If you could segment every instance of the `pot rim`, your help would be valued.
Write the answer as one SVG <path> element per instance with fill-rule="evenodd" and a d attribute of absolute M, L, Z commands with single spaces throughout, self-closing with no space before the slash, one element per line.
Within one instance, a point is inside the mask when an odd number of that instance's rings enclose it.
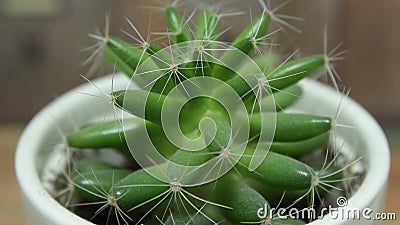
<path fill-rule="evenodd" d="M 305 98 L 312 95 L 317 96 L 318 99 L 334 99 L 338 100 L 338 105 L 344 104 L 342 111 L 347 113 L 346 117 L 351 119 L 352 124 L 357 130 L 357 135 L 368 143 L 368 147 L 361 159 L 366 168 L 365 177 L 357 191 L 348 199 L 346 199 L 346 205 L 342 207 L 339 213 L 346 213 L 352 210 L 364 210 L 379 197 L 385 195 L 387 181 L 390 169 L 390 150 L 388 142 L 383 130 L 376 120 L 370 113 L 357 102 L 351 98 L 346 96 L 327 85 L 321 83 L 314 80 L 306 79 L 300 82 L 305 94 Z M 314 225 L 331 224 L 344 224 L 344 219 L 331 218 L 327 216 L 322 219 L 314 221 L 310 224 Z M 347 218 L 346 215 L 339 214 L 340 218 Z M 333 103 L 330 107 L 336 107 Z"/>

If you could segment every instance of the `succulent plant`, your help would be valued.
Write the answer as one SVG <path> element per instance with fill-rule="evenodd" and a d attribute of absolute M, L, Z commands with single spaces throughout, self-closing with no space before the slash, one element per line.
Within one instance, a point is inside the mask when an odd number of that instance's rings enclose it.
<path fill-rule="evenodd" d="M 314 55 L 292 60 L 294 54 L 282 61 L 275 53 L 261 50 L 270 36 L 267 32 L 271 21 L 283 22 L 260 0 L 264 12 L 257 17 L 231 42 L 217 41 L 223 33 L 219 31 L 220 15 L 211 8 L 204 6 L 186 20 L 182 18 L 174 4 L 166 7 L 169 45 L 161 47 L 144 39 L 133 24 L 128 21 L 138 36 L 139 46 L 130 44 L 108 33 L 103 36 L 92 35 L 98 40 L 97 49 L 90 58 L 103 57 L 113 66 L 131 78 L 126 89 L 115 91 L 107 95 L 114 107 L 123 111 L 123 116 L 114 120 L 85 125 L 66 137 L 66 143 L 72 148 L 80 149 L 83 156 L 86 149 L 109 149 L 125 156 L 125 162 L 118 166 L 109 164 L 97 158 L 73 157 L 74 172 L 68 179 L 72 184 L 73 193 L 80 203 L 75 204 L 77 214 L 86 207 L 94 213 L 87 218 L 97 219 L 97 223 L 150 224 L 304 224 L 308 220 L 275 217 L 270 209 L 289 209 L 304 206 L 316 207 L 345 179 L 343 171 L 348 167 L 333 162 L 337 154 L 329 161 L 327 150 L 335 119 L 324 116 L 287 112 L 286 109 L 301 97 L 302 88 L 296 83 L 320 69 L 325 69 L 333 77 L 335 73 L 330 64 L 342 54 Z M 316 157 L 308 164 L 303 159 L 322 151 L 323 157 Z M 105 208 L 109 208 L 104 217 L 100 216 Z M 190 28 L 189 21 L 196 24 Z"/>

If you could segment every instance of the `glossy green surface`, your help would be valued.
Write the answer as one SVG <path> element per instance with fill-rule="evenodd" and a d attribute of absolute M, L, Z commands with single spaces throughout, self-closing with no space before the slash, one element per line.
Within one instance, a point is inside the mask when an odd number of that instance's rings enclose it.
<path fill-rule="evenodd" d="M 118 199 L 117 203 L 121 209 L 126 210 L 130 210 L 141 205 L 142 203 L 151 202 L 151 203 L 146 205 L 146 207 L 152 206 L 162 198 L 159 198 L 158 201 L 152 202 L 150 201 L 165 192 L 168 191 L 169 187 L 166 183 L 159 180 L 148 173 L 144 169 L 140 169 L 132 173 L 115 183 L 115 186 L 112 190 L 113 195 Z M 161 170 L 166 169 L 162 166 L 155 166 L 149 169 L 156 172 L 163 173 Z"/>
<path fill-rule="evenodd" d="M 271 144 L 271 148 L 270 150 L 275 152 L 294 157 L 297 157 L 305 155 L 315 151 L 327 145 L 330 139 L 330 132 L 327 132 L 305 140 L 289 142 L 274 142 Z"/>
<path fill-rule="evenodd" d="M 98 202 L 107 201 L 107 198 L 112 194 L 108 191 L 115 186 L 116 183 L 131 173 L 131 171 L 124 170 L 118 169 L 98 170 L 92 169 L 94 170 L 77 174 L 73 179 L 74 184 L 76 193 L 87 201 L 94 202 Z"/>
<path fill-rule="evenodd" d="M 269 205 L 265 198 L 255 190 L 243 181 L 240 177 L 235 174 L 228 174 L 221 178 L 220 178 L 216 185 L 215 193 L 215 197 L 218 203 L 222 204 L 231 208 L 232 209 L 219 208 L 222 214 L 230 221 L 235 224 L 244 223 L 253 223 L 258 222 L 261 220 L 258 216 L 257 213 L 259 209 Z"/>
<path fill-rule="evenodd" d="M 281 113 L 270 113 L 266 112 L 264 113 L 254 113 L 250 121 L 251 132 L 252 136 L 256 135 L 261 129 L 261 119 L 267 121 L 272 121 L 275 116 L 276 118 L 276 123 L 274 141 L 279 142 L 289 142 L 300 141 L 308 139 L 330 131 L 332 128 L 332 119 L 328 117 L 307 114 Z"/>
<path fill-rule="evenodd" d="M 282 65 L 275 69 L 270 73 L 265 75 L 269 83 L 269 84 L 274 91 L 280 90 L 293 84 L 308 76 L 315 71 L 325 65 L 326 61 L 325 56 L 319 55 L 310 56 L 290 61 Z"/>
<path fill-rule="evenodd" d="M 312 168 L 302 162 L 287 156 L 276 153 L 270 151 L 260 165 L 252 172 L 247 171 L 247 175 L 252 177 L 271 186 L 282 188 L 284 188 L 287 190 L 302 190 L 310 187 L 311 185 L 312 176 L 314 175 Z M 254 150 L 249 146 L 239 161 L 245 166 L 244 171 L 245 173 L 254 153 Z"/>

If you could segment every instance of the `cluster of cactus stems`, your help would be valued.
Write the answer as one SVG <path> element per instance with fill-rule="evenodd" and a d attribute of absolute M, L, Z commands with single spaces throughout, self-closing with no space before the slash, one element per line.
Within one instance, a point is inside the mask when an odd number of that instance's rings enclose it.
<path fill-rule="evenodd" d="M 126 157 L 126 163 L 118 167 L 106 163 L 100 159 L 78 158 L 73 164 L 75 172 L 70 176 L 74 197 L 79 199 L 79 203 L 73 204 L 77 212 L 96 207 L 89 217 L 98 223 L 141 224 L 302 224 L 309 222 L 307 218 L 298 219 L 276 217 L 273 213 L 265 212 L 261 218 L 258 210 L 267 208 L 284 209 L 288 212 L 291 208 L 312 207 L 322 203 L 326 195 L 339 188 L 341 182 L 346 180 L 343 171 L 348 167 L 334 163 L 335 158 L 321 157 L 308 164 L 300 159 L 317 151 L 327 152 L 335 119 L 324 116 L 284 112 L 301 97 L 302 90 L 297 82 L 321 69 L 326 69 L 328 74 L 335 75 L 330 63 L 342 55 L 333 53 L 329 56 L 324 54 L 295 59 L 287 58 L 281 64 L 275 54 L 261 50 L 270 34 L 266 33 L 272 20 L 282 21 L 260 1 L 264 9 L 232 42 L 218 42 L 222 33 L 219 28 L 221 16 L 212 9 L 205 6 L 191 15 L 190 20 L 183 20 L 174 3 L 166 8 L 169 45 L 161 47 L 144 39 L 132 23 L 128 21 L 138 36 L 139 46 L 130 44 L 111 35 L 94 36 L 99 42 L 95 53 L 108 60 L 110 64 L 127 75 L 136 87 L 112 92 L 108 95 L 114 107 L 126 112 L 123 118 L 86 125 L 65 137 L 69 147 L 79 149 L 110 149 Z M 189 26 L 189 21 L 196 25 Z"/>

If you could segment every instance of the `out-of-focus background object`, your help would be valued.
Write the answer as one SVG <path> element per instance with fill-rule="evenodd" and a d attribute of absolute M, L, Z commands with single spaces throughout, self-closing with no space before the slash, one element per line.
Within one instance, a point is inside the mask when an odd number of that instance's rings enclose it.
<path fill-rule="evenodd" d="M 148 21 L 151 16 L 153 31 L 165 32 L 165 20 L 162 12 L 150 7 L 156 1 L 142 0 L 121 0 L 117 1 L 107 0 L 0 0 L 0 94 L 1 98 L 0 123 L 0 178 L 0 218 L 6 219 L 5 224 L 22 224 L 22 219 L 19 213 L 20 204 L 14 176 L 12 159 L 17 139 L 23 127 L 38 110 L 56 97 L 72 87 L 84 82 L 80 75 L 87 75 L 89 67 L 80 65 L 88 55 L 79 51 L 93 43 L 87 34 L 95 32 L 96 27 L 102 31 L 104 27 L 104 19 L 107 12 L 111 14 L 110 33 L 131 41 L 120 29 L 133 33 L 126 22 L 125 17 L 131 20 L 143 33 L 147 33 Z M 328 32 L 328 49 L 332 49 L 338 44 L 343 42 L 342 50 L 349 50 L 344 61 L 337 63 L 336 68 L 342 79 L 341 84 L 351 89 L 350 96 L 358 101 L 377 118 L 389 136 L 394 162 L 389 187 L 387 210 L 399 212 L 400 168 L 400 52 L 400 0 L 375 1 L 371 0 L 298 0 L 290 2 L 277 13 L 299 16 L 305 21 L 288 21 L 303 32 L 298 33 L 289 29 L 278 33 L 280 40 L 286 40 L 290 44 L 279 43 L 278 50 L 283 53 L 290 53 L 299 48 L 302 55 L 322 53 L 324 32 L 326 27 Z M 254 17 L 261 12 L 257 0 L 230 0 L 222 2 L 221 11 L 245 11 L 248 15 L 250 7 Z M 235 16 L 221 20 L 225 27 L 233 26 L 224 36 L 225 41 L 231 39 L 250 21 L 249 16 Z M 195 6 L 199 5 L 197 0 L 183 0 L 182 4 Z M 275 1 L 271 0 L 271 5 L 280 5 Z M 102 70 L 99 74 L 112 71 Z M 186 15 L 192 13 L 187 10 Z"/>
<path fill-rule="evenodd" d="M 125 16 L 134 22 L 143 33 L 147 32 L 148 20 L 152 14 L 153 31 L 165 31 L 163 13 L 158 13 L 156 9 L 151 9 L 141 6 L 148 6 L 155 1 L 137 0 L 122 0 L 118 1 L 104 0 L 67 1 L 59 0 L 0 0 L 0 29 L 1 35 L 0 50 L 0 63 L 1 75 L 0 92 L 3 97 L 3 108 L 0 112 L 0 122 L 25 122 L 44 105 L 61 93 L 84 81 L 78 74 L 86 74 L 89 68 L 80 66 L 86 55 L 79 51 L 91 44 L 87 34 L 98 28 L 102 30 L 104 26 L 104 17 L 107 12 L 111 13 L 111 33 L 129 40 L 119 29 L 132 32 L 125 20 Z M 330 50 L 343 41 L 342 50 L 348 50 L 345 61 L 338 63 L 336 67 L 345 85 L 351 89 L 350 95 L 366 107 L 384 125 L 400 124 L 400 103 L 397 99 L 400 95 L 400 77 L 399 73 L 400 51 L 400 29 L 397 23 L 400 19 L 400 1 L 346 0 L 298 0 L 289 3 L 278 12 L 301 17 L 304 21 L 288 21 L 303 32 L 299 34 L 290 30 L 278 34 L 287 38 L 292 50 L 299 48 L 302 54 L 322 53 L 323 31 L 327 26 Z M 251 4 L 253 16 L 259 14 L 258 0 L 244 1 L 235 0 L 224 4 L 221 11 L 228 10 L 248 12 Z M 228 26 L 233 25 L 223 38 L 230 39 L 249 21 L 248 16 L 236 16 L 222 21 Z M 286 44 L 282 44 L 281 49 L 288 51 Z M 181 1 L 187 5 L 197 1 Z M 276 1 L 272 1 L 272 5 L 276 5 Z"/>
<path fill-rule="evenodd" d="M 0 6 L 1 14 L 6 17 L 13 18 L 43 17 L 51 17 L 56 16 L 62 13 L 62 11 L 65 7 L 63 6 L 64 2 L 60 0 L 37 0 L 33 1 L 13 0 L 2 0 Z"/>

